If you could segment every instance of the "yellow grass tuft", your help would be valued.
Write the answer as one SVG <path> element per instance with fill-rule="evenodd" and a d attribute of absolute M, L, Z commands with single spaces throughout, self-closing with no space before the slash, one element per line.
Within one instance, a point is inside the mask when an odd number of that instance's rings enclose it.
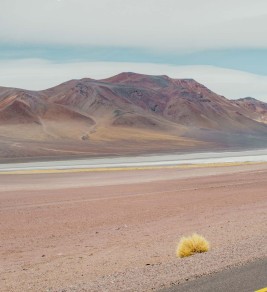
<path fill-rule="evenodd" d="M 179 257 L 183 258 L 184 257 L 190 256 L 196 253 L 201 253 L 206 252 L 209 250 L 210 246 L 209 242 L 202 236 L 195 233 L 191 236 L 187 237 L 182 237 L 178 245 L 176 252 L 176 256 Z"/>

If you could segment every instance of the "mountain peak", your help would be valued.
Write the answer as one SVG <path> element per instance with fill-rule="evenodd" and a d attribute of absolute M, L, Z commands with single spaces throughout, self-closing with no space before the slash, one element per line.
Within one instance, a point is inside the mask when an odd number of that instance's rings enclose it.
<path fill-rule="evenodd" d="M 266 104 L 266 102 L 262 101 L 252 97 L 243 97 L 245 98 L 240 98 L 236 100 L 234 100 L 235 102 L 248 103 Z"/>
<path fill-rule="evenodd" d="M 49 146 L 60 147 L 55 151 L 59 153 L 63 149 L 62 156 L 73 150 L 76 154 L 78 149 L 85 154 L 89 151 L 114 153 L 125 146 L 125 152 L 130 151 L 136 147 L 149 147 L 149 151 L 167 149 L 173 146 L 175 150 L 192 145 L 196 148 L 203 143 L 213 143 L 220 146 L 225 145 L 224 133 L 232 137 L 233 145 L 240 145 L 239 140 L 235 142 L 236 133 L 246 141 L 250 143 L 251 139 L 246 140 L 246 135 L 255 134 L 263 143 L 267 143 L 267 104 L 261 103 L 252 98 L 248 98 L 238 101 L 231 101 L 213 92 L 193 79 L 173 79 L 165 75 L 148 75 L 129 72 L 124 72 L 115 76 L 101 80 L 86 78 L 70 80 L 50 89 L 39 91 L 27 91 L 19 89 L 5 88 L 0 88 L 0 118 L 1 124 L 0 135 L 5 136 L 10 135 L 10 139 L 5 145 L 7 153 L 14 148 L 14 155 L 21 154 L 25 156 L 31 154 L 33 142 L 37 144 L 34 150 L 37 155 L 53 154 L 54 151 L 41 150 L 45 142 Z M 19 149 L 12 146 L 15 140 L 25 144 Z"/>
<path fill-rule="evenodd" d="M 240 98 L 236 100 L 238 101 L 258 101 L 258 100 L 252 97 L 243 97 L 245 98 Z"/>

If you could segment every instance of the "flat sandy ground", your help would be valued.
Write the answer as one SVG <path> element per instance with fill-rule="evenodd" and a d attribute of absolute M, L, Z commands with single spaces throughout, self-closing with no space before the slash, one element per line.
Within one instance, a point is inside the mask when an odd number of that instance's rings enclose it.
<path fill-rule="evenodd" d="M 198 276 L 267 256 L 267 164 L 257 164 L 228 167 L 210 167 L 190 169 L 173 169 L 56 174 L 0 175 L 0 286 L 2 291 L 143 291 L 156 290 L 176 284 Z M 175 249 L 180 237 L 197 231 L 210 241 L 212 248 L 209 252 L 182 259 L 175 258 Z"/>

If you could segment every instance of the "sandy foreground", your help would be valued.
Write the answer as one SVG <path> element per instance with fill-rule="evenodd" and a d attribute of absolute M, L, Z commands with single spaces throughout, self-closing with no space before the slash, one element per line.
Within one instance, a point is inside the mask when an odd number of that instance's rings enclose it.
<path fill-rule="evenodd" d="M 11 175 L 0 175 L 0 291 L 143 291 L 158 290 L 206 274 L 267 256 L 267 164 L 250 165 L 219 167 L 209 167 L 190 169 L 167 169 L 86 173 Z M 175 258 L 176 245 L 182 235 L 189 235 L 196 231 L 205 236 L 211 243 L 212 249 L 207 253 L 183 259 Z"/>

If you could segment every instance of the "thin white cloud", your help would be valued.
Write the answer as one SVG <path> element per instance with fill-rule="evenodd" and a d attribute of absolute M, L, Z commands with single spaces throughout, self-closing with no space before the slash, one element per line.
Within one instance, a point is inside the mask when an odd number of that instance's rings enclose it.
<path fill-rule="evenodd" d="M 134 63 L 95 62 L 69 63 L 55 63 L 39 59 L 31 60 L 0 61 L 0 85 L 3 86 L 23 88 L 34 90 L 45 89 L 56 85 L 70 79 L 77 79 L 87 77 L 98 79 L 109 77 L 116 74 L 127 71 L 155 75 L 168 75 L 173 78 L 192 78 L 205 85 L 217 93 L 225 96 L 228 98 L 239 98 L 251 96 L 267 102 L 267 76 L 262 76 L 240 71 L 233 70 L 209 66 L 175 66 L 158 64 Z"/>
<path fill-rule="evenodd" d="M 261 0 L 152 0 L 30 0 L 0 0 L 0 38 L 2 42 L 58 44 L 139 47 L 160 50 L 191 51 L 205 49 L 228 48 L 267 48 L 267 0 Z"/>

